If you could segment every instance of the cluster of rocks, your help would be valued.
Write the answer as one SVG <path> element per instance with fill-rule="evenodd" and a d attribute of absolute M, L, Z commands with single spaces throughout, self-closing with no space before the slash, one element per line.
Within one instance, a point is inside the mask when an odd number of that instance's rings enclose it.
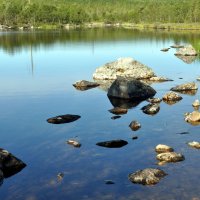
<path fill-rule="evenodd" d="M 173 45 L 170 47 L 172 48 L 176 48 L 177 49 L 175 54 L 173 54 L 183 61 L 188 64 L 189 64 L 196 60 L 198 54 L 196 50 L 194 49 L 192 45 L 188 44 L 190 45 L 184 45 L 186 46 L 180 45 L 179 45 L 175 44 L 177 45 Z M 170 48 L 169 48 L 165 48 L 161 49 L 161 51 L 166 52 L 170 49 Z"/>
<path fill-rule="evenodd" d="M 5 177 L 6 178 L 7 178 L 21 171 L 27 165 L 24 162 L 17 158 L 9 152 L 7 150 L 0 148 L 0 184 L 2 184 Z"/>

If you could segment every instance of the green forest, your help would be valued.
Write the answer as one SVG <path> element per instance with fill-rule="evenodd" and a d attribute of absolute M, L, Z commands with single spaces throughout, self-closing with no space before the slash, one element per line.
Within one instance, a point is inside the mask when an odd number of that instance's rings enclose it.
<path fill-rule="evenodd" d="M 196 23 L 200 22 L 200 0 L 50 0 L 46 1 L 36 0 L 0 0 L 0 24 L 9 25 L 30 24 L 28 25 L 47 24 L 81 24 L 91 22 L 116 23 L 121 23 L 125 22 L 138 24 L 141 23 Z"/>

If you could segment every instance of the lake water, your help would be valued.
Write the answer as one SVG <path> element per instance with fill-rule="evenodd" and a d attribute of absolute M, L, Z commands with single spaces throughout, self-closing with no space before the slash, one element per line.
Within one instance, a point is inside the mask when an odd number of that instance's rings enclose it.
<path fill-rule="evenodd" d="M 183 100 L 171 106 L 162 101 L 160 112 L 153 116 L 145 115 L 140 109 L 148 102 L 143 102 L 129 110 L 127 114 L 116 120 L 111 120 L 112 114 L 107 111 L 113 107 L 104 90 L 97 88 L 85 91 L 78 91 L 71 85 L 80 79 L 92 80 L 92 75 L 97 67 L 121 57 L 131 57 L 151 67 L 157 75 L 168 77 L 175 81 L 151 84 L 157 91 L 156 97 L 161 97 L 172 87 L 178 84 L 194 81 L 199 85 L 195 78 L 200 76 L 200 58 L 189 64 L 174 56 L 175 49 L 171 49 L 167 53 L 159 50 L 177 43 L 194 45 L 197 50 L 200 45 L 200 34 L 194 32 L 140 31 L 117 29 L 93 29 L 89 30 L 82 30 L 43 32 L 0 32 L 0 107 L 1 112 L 0 119 L 1 123 L 0 130 L 1 138 L 0 147 L 6 149 L 25 162 L 28 166 L 17 174 L 5 180 L 0 189 L 0 199 L 5 200 L 62 200 L 66 199 L 71 200 L 77 199 L 90 200 L 96 199 L 101 200 L 138 200 L 142 199 L 153 200 L 179 200 L 200 199 L 200 173 L 198 169 L 200 161 L 200 152 L 187 146 L 186 142 L 200 140 L 199 126 L 192 126 L 184 121 L 184 113 L 193 111 L 192 102 L 200 97 L 199 91 L 194 95 L 182 94 Z M 185 156 L 185 161 L 160 166 L 168 175 L 155 186 L 144 186 L 131 183 L 128 179 L 128 174 L 149 167 L 158 168 L 154 150 L 155 146 L 160 143 L 169 145 Z M 73 123 L 55 125 L 47 123 L 46 119 L 63 114 L 77 114 L 82 117 Z M 122 138 L 129 144 L 121 148 L 112 149 L 96 146 L 97 142 Z M 141 122 L 142 128 L 134 133 L 128 126 L 133 119 Z M 74 137 L 83 145 L 79 148 L 75 148 L 65 142 Z M 63 172 L 65 177 L 60 182 L 57 178 L 57 174 Z M 105 180 L 111 180 L 116 183 L 112 185 L 105 184 Z M 132 136 L 138 136 L 138 140 L 132 140 Z M 182 132 L 189 132 L 189 134 L 177 134 Z"/>

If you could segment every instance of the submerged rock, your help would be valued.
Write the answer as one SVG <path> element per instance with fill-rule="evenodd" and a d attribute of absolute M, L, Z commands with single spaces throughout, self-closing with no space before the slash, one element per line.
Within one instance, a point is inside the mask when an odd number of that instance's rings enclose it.
<path fill-rule="evenodd" d="M 118 115 L 125 114 L 129 111 L 128 110 L 124 108 L 116 107 L 114 108 L 109 110 L 110 113 Z"/>
<path fill-rule="evenodd" d="M 197 56 L 197 52 L 196 51 L 193 47 L 192 45 L 188 45 L 178 50 L 177 51 L 175 54 L 177 56 Z"/>
<path fill-rule="evenodd" d="M 148 99 L 147 100 L 147 101 L 153 104 L 155 103 L 159 103 L 163 100 L 159 98 L 150 98 Z"/>
<path fill-rule="evenodd" d="M 166 52 L 171 48 L 164 48 L 162 49 L 161 50 L 161 51 Z"/>
<path fill-rule="evenodd" d="M 188 142 L 188 145 L 191 147 L 198 149 L 200 149 L 200 143 L 195 141 L 191 141 L 193 142 Z"/>
<path fill-rule="evenodd" d="M 4 172 L 3 173 L 4 178 L 7 178 L 19 172 L 25 167 L 26 167 L 26 164 L 19 159 L 14 156 L 6 150 L 0 148 L 0 171 Z M 1 178 L 1 174 L 0 172 L 0 176 Z"/>
<path fill-rule="evenodd" d="M 128 144 L 128 142 L 123 140 L 110 140 L 112 141 L 98 142 L 96 145 L 109 148 L 120 148 Z"/>
<path fill-rule="evenodd" d="M 191 113 L 186 113 L 185 116 L 185 121 L 191 123 L 200 122 L 200 112 L 198 111 L 194 111 Z"/>
<path fill-rule="evenodd" d="M 159 112 L 160 108 L 159 104 L 149 104 L 141 108 L 144 113 L 146 114 L 153 115 Z"/>
<path fill-rule="evenodd" d="M 173 104 L 183 99 L 182 98 L 179 94 L 178 94 L 174 92 L 170 92 L 166 93 L 163 97 L 163 101 L 169 104 Z"/>
<path fill-rule="evenodd" d="M 114 184 L 115 184 L 115 182 L 111 180 L 105 180 L 105 184 L 109 185 Z"/>
<path fill-rule="evenodd" d="M 136 121 L 132 121 L 129 125 L 130 128 L 134 131 L 136 131 L 141 128 L 141 124 L 140 123 Z"/>
<path fill-rule="evenodd" d="M 130 78 L 141 79 L 147 79 L 151 77 L 155 76 L 155 74 L 152 69 L 146 66 L 131 58 L 119 58 L 117 61 L 111 62 L 104 65 L 96 69 L 95 73 L 93 74 L 93 78 L 98 80 L 109 80 L 113 79 L 114 80 L 119 76 Z"/>
<path fill-rule="evenodd" d="M 170 162 L 179 162 L 185 160 L 185 157 L 181 154 L 174 152 L 167 152 L 165 153 L 161 153 L 156 156 L 156 157 L 159 161 Z"/>
<path fill-rule="evenodd" d="M 85 90 L 91 89 L 92 88 L 97 87 L 101 84 L 99 84 L 95 82 L 91 82 L 84 80 L 80 80 L 82 81 L 78 81 L 72 85 L 76 88 L 76 89 L 84 91 Z"/>
<path fill-rule="evenodd" d="M 179 85 L 170 89 L 170 90 L 179 92 L 186 91 L 194 90 L 198 90 L 198 87 L 196 83 L 192 82 L 191 83 L 187 83 Z"/>
<path fill-rule="evenodd" d="M 73 145 L 75 147 L 79 147 L 77 148 L 81 147 L 81 144 L 77 141 L 73 139 L 69 139 L 71 140 L 67 140 L 67 144 Z"/>
<path fill-rule="evenodd" d="M 129 178 L 130 181 L 137 184 L 148 185 L 152 185 L 157 184 L 160 180 L 162 178 L 167 175 L 164 171 L 159 169 L 147 168 L 147 169 L 136 171 L 135 173 L 129 174 L 128 178 Z"/>
<path fill-rule="evenodd" d="M 47 119 L 47 122 L 50 123 L 56 124 L 69 123 L 77 120 L 81 117 L 79 115 L 75 115 L 67 114 L 65 115 L 61 115 Z"/>
<path fill-rule="evenodd" d="M 108 97 L 111 97 L 123 99 L 132 99 L 139 100 L 143 99 L 143 100 L 153 96 L 156 94 L 156 91 L 150 86 L 138 80 L 127 79 L 120 77 L 118 77 L 112 84 L 108 91 Z"/>
<path fill-rule="evenodd" d="M 156 146 L 155 149 L 156 152 L 159 153 L 173 152 L 175 150 L 173 148 L 167 145 L 161 144 L 160 144 Z"/>
<path fill-rule="evenodd" d="M 115 120 L 120 118 L 122 117 L 118 115 L 116 116 L 112 116 L 111 119 Z"/>

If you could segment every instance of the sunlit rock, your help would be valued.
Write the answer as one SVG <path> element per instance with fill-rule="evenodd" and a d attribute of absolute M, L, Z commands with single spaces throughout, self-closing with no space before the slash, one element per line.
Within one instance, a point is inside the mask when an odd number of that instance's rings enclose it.
<path fill-rule="evenodd" d="M 128 111 L 128 109 L 124 108 L 116 107 L 114 108 L 109 110 L 109 112 L 117 115 L 126 114 Z"/>
<path fill-rule="evenodd" d="M 81 144 L 77 141 L 73 139 L 69 139 L 68 141 L 67 139 L 67 144 L 73 145 L 75 147 L 79 147 L 77 148 L 81 147 Z"/>
<path fill-rule="evenodd" d="M 136 99 L 134 100 L 146 99 L 155 95 L 156 93 L 156 91 L 150 86 L 138 80 L 127 79 L 120 77 L 118 77 L 112 84 L 108 91 L 107 95 L 110 97 L 118 98 L 123 99 Z"/>
<path fill-rule="evenodd" d="M 195 126 L 196 125 L 199 123 L 200 123 L 200 112 L 198 111 L 194 111 L 191 113 L 185 113 L 185 121 L 190 123 L 193 124 L 193 122 Z M 197 124 L 194 123 L 196 122 Z"/>
<path fill-rule="evenodd" d="M 109 148 L 120 148 L 128 144 L 128 142 L 123 140 L 112 140 L 110 141 L 98 142 L 96 145 Z"/>
<path fill-rule="evenodd" d="M 129 178 L 130 181 L 137 184 L 148 185 L 153 185 L 157 184 L 160 180 L 162 178 L 167 175 L 164 171 L 159 169 L 147 168 L 147 169 L 136 171 L 135 173 L 129 174 L 128 178 Z"/>
<path fill-rule="evenodd" d="M 84 80 L 80 80 L 82 81 L 78 81 L 72 85 L 76 88 L 76 89 L 84 91 L 85 90 L 86 90 L 99 86 L 99 84 L 95 82 L 91 82 Z"/>
<path fill-rule="evenodd" d="M 156 157 L 159 161 L 170 162 L 179 162 L 185 160 L 185 158 L 182 154 L 174 152 L 167 152 L 163 153 L 159 153 Z"/>
<path fill-rule="evenodd" d="M 174 81 L 171 79 L 163 77 L 159 77 L 155 76 L 153 78 L 152 76 L 149 80 L 153 82 L 161 82 L 170 81 Z"/>
<path fill-rule="evenodd" d="M 163 100 L 159 98 L 150 98 L 148 99 L 147 100 L 147 101 L 153 104 L 154 103 L 159 103 Z"/>
<path fill-rule="evenodd" d="M 149 104 L 141 108 L 142 110 L 145 114 L 154 115 L 159 112 L 160 108 L 159 104 Z"/>
<path fill-rule="evenodd" d="M 197 98 L 192 104 L 193 107 L 199 107 L 200 106 L 200 102 Z"/>
<path fill-rule="evenodd" d="M 178 101 L 182 100 L 182 97 L 178 94 L 174 92 L 169 92 L 165 94 L 162 99 L 163 99 L 164 102 L 171 104 L 178 102 Z"/>
<path fill-rule="evenodd" d="M 95 73 L 93 74 L 93 78 L 98 80 L 108 80 L 113 79 L 114 81 L 117 77 L 118 76 L 129 78 L 142 79 L 147 79 L 152 77 L 156 75 L 155 74 L 152 69 L 131 58 L 119 58 L 117 61 L 111 62 L 104 65 L 96 69 Z"/>
<path fill-rule="evenodd" d="M 47 119 L 47 122 L 50 123 L 56 124 L 69 123 L 77 120 L 81 117 L 79 115 L 75 115 L 67 114 L 65 115 L 61 115 Z"/>
<path fill-rule="evenodd" d="M 189 45 L 184 46 L 183 48 L 178 49 L 176 53 L 174 54 L 177 56 L 197 56 L 197 52 L 196 51 L 193 47 L 193 46 L 189 44 Z"/>
<path fill-rule="evenodd" d="M 132 121 L 129 125 L 130 128 L 134 131 L 136 131 L 141 128 L 141 124 L 137 121 Z"/>
<path fill-rule="evenodd" d="M 156 146 L 155 149 L 156 152 L 159 153 L 173 152 L 174 151 L 173 148 L 167 145 L 161 144 L 160 144 Z"/>
<path fill-rule="evenodd" d="M 190 142 L 186 143 L 191 147 L 193 148 L 200 149 L 200 143 L 195 141 Z"/>

